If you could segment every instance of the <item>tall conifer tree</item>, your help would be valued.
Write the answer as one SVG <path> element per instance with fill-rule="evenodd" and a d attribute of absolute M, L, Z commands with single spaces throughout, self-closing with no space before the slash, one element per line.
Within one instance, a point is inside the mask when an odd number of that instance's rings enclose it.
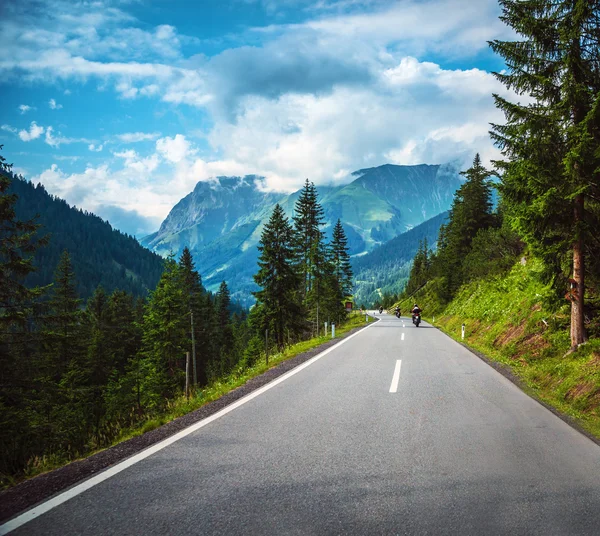
<path fill-rule="evenodd" d="M 312 320 L 318 321 L 320 309 L 324 291 L 326 274 L 329 269 L 329 261 L 327 249 L 324 240 L 324 234 L 321 228 L 324 224 L 323 210 L 318 201 L 318 196 L 315 186 L 307 180 L 295 205 L 294 228 L 296 258 L 301 281 L 300 290 L 303 304 L 307 309 Z"/>
<path fill-rule="evenodd" d="M 189 342 L 192 355 L 196 354 L 196 361 L 194 365 L 196 369 L 193 373 L 193 377 L 195 377 L 200 385 L 204 385 L 207 381 L 208 347 L 208 334 L 203 327 L 207 323 L 208 313 L 204 296 L 205 291 L 202 285 L 200 273 L 196 270 L 191 252 L 187 246 L 183 250 L 179 262 L 184 294 L 190 317 L 190 338 Z M 191 336 L 192 320 L 194 328 L 194 337 Z"/>
<path fill-rule="evenodd" d="M 268 222 L 264 227 L 258 248 L 260 253 L 258 262 L 259 270 L 253 279 L 262 289 L 254 293 L 261 312 L 261 332 L 265 329 L 269 329 L 279 348 L 283 348 L 286 335 L 289 329 L 295 335 L 299 330 L 302 324 L 302 310 L 298 302 L 299 276 L 294 263 L 293 238 L 293 231 L 281 206 L 277 204 Z"/>
<path fill-rule="evenodd" d="M 149 300 L 144 315 L 142 327 L 142 360 L 139 367 L 143 372 L 142 393 L 144 397 L 143 405 L 156 406 L 162 405 L 165 399 L 173 397 L 185 384 L 185 353 L 188 349 L 186 342 L 189 331 L 189 315 L 177 264 L 171 255 L 165 262 L 165 268 L 160 280 Z"/>
<path fill-rule="evenodd" d="M 43 289 L 26 287 L 23 283 L 24 278 L 34 271 L 33 254 L 47 239 L 40 240 L 36 235 L 39 227 L 34 221 L 19 221 L 15 213 L 16 195 L 8 193 L 11 182 L 11 167 L 0 153 L 0 450 L 3 454 L 0 458 L 0 475 L 9 474 L 20 469 L 25 462 L 32 443 L 36 442 L 35 434 L 28 433 L 28 408 L 34 387 L 32 365 L 33 357 L 40 350 L 31 346 L 38 340 L 34 333 L 32 320 L 36 317 L 36 305 Z"/>
<path fill-rule="evenodd" d="M 440 230 L 437 260 L 441 267 L 445 282 L 445 298 L 450 299 L 463 281 L 463 263 L 465 256 L 469 253 L 472 241 L 479 230 L 487 228 L 493 224 L 494 218 L 492 213 L 491 186 L 488 179 L 491 174 L 481 163 L 479 154 L 476 154 L 471 168 L 461 173 L 467 180 L 456 192 L 447 222 Z"/>
<path fill-rule="evenodd" d="M 571 345 L 573 349 L 586 340 L 584 325 L 585 263 L 585 248 L 592 231 L 590 213 L 597 213 L 600 193 L 600 0 L 500 0 L 503 21 L 520 35 L 519 41 L 493 41 L 489 44 L 506 62 L 508 72 L 494 73 L 498 80 L 517 93 L 526 97 L 525 102 L 514 102 L 495 94 L 496 105 L 505 113 L 506 125 L 493 125 L 492 136 L 507 160 L 496 163 L 503 174 L 502 194 L 509 206 L 516 228 L 536 254 L 543 258 L 546 265 L 552 267 L 552 276 L 557 287 L 566 290 L 563 267 L 566 263 L 572 276 L 573 287 L 568 296 L 571 301 Z"/>
<path fill-rule="evenodd" d="M 331 261 L 333 264 L 336 279 L 343 298 L 351 295 L 353 287 L 353 275 L 347 243 L 347 238 L 341 221 L 338 219 L 334 227 L 332 235 L 332 239 L 330 247 L 331 251 Z"/>

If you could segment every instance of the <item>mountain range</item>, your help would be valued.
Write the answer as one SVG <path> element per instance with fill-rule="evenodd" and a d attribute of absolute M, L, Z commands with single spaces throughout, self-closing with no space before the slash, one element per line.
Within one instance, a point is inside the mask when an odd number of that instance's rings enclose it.
<path fill-rule="evenodd" d="M 288 217 L 292 216 L 299 191 L 292 193 L 265 192 L 262 188 L 262 177 L 249 175 L 242 177 L 219 177 L 211 181 L 198 182 L 193 191 L 176 204 L 156 232 L 142 239 L 142 244 L 160 255 L 179 254 L 186 245 L 190 248 L 205 285 L 210 290 L 215 290 L 224 279 L 231 289 L 233 298 L 248 304 L 253 302 L 251 292 L 257 288 L 253 281 L 258 255 L 257 246 L 262 230 L 276 203 L 282 205 Z M 373 249 L 449 209 L 455 192 L 463 182 L 454 164 L 403 166 L 387 164 L 377 167 L 359 170 L 351 174 L 352 181 L 343 185 L 318 187 L 319 200 L 324 210 L 325 222 L 324 231 L 328 234 L 337 220 L 341 220 L 348 237 L 349 253 L 354 256 L 368 255 Z"/>

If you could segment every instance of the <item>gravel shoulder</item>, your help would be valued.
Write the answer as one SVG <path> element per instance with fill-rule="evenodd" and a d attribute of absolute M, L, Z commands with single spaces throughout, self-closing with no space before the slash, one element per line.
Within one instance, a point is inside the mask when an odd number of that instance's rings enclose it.
<path fill-rule="evenodd" d="M 125 441 L 100 452 L 57 469 L 37 476 L 0 493 L 0 522 L 3 522 L 20 513 L 109 467 L 186 428 L 191 425 L 208 417 L 303 363 L 352 334 L 370 325 L 366 324 L 350 330 L 341 337 L 331 340 L 281 363 L 226 394 L 220 398 L 205 405 L 156 429 Z"/>

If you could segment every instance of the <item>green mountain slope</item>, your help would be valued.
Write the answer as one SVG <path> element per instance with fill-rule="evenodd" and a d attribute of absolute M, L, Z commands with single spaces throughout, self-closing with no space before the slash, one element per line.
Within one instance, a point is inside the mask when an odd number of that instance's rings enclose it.
<path fill-rule="evenodd" d="M 396 237 L 363 256 L 353 258 L 352 264 L 354 273 L 355 287 L 354 295 L 356 303 L 369 305 L 378 302 L 383 294 L 397 294 L 403 289 L 408 279 L 413 258 L 418 249 L 420 241 L 427 239 L 430 248 L 434 248 L 436 243 L 440 227 L 448 217 L 448 212 L 446 211 L 422 223 L 416 227 Z"/>
<path fill-rule="evenodd" d="M 39 216 L 36 221 L 44 226 L 39 231 L 40 235 L 50 234 L 50 240 L 48 245 L 38 250 L 35 255 L 36 272 L 29 275 L 26 282 L 30 286 L 50 284 L 61 254 L 64 249 L 69 250 L 76 275 L 79 295 L 83 298 L 89 297 L 97 286 L 101 285 L 109 292 L 117 288 L 130 292 L 137 296 L 145 296 L 149 289 L 154 289 L 162 273 L 163 261 L 161 257 L 141 246 L 135 238 L 124 234 L 112 228 L 109 223 L 94 215 L 72 207 L 63 200 L 48 193 L 41 184 L 36 186 L 30 182 L 13 177 L 10 192 L 17 194 L 16 215 L 21 220 L 27 220 Z"/>
<path fill-rule="evenodd" d="M 209 290 L 216 290 L 222 280 L 226 280 L 234 298 L 246 303 L 252 303 L 251 291 L 256 289 L 251 276 L 256 272 L 256 247 L 264 225 L 276 203 L 280 203 L 288 216 L 292 217 L 297 194 L 267 193 L 260 190 L 260 178 L 252 175 L 243 177 L 220 177 L 213 181 L 198 183 L 193 191 L 174 207 L 157 232 L 143 239 L 142 243 L 152 250 L 162 255 L 172 252 L 178 255 L 186 245 L 190 248 Z M 339 217 L 347 233 L 349 250 L 352 255 L 363 254 L 416 226 L 449 208 L 455 191 L 462 182 L 457 169 L 451 165 L 429 165 L 407 166 L 385 165 L 353 172 L 354 181 L 346 185 L 318 187 L 318 191 L 326 221 L 325 232 L 329 233 Z"/>

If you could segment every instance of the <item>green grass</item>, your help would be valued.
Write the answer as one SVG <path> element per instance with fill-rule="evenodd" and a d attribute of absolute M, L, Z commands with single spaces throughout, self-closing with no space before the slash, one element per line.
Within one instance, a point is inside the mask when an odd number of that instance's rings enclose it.
<path fill-rule="evenodd" d="M 131 428 L 121 430 L 120 434 L 108 447 L 92 450 L 83 457 L 77 459 L 83 459 L 122 442 L 155 429 L 175 419 L 193 411 L 219 398 L 279 364 L 304 352 L 317 347 L 331 340 L 330 330 L 328 335 L 314 338 L 291 345 L 281 352 L 270 355 L 268 366 L 263 353 L 259 362 L 248 368 L 239 367 L 228 375 L 197 391 L 188 400 L 184 395 L 168 402 L 166 410 L 162 414 L 150 417 Z M 23 480 L 61 467 L 77 460 L 68 459 L 63 456 L 45 456 L 32 459 L 24 473 L 24 478 L 15 478 L 3 483 L 5 487 L 9 487 Z M 349 331 L 366 323 L 364 315 L 357 312 L 350 315 L 347 321 L 336 329 L 336 339 L 340 338 Z M 369 317 L 369 322 L 374 322 L 373 318 Z"/>
<path fill-rule="evenodd" d="M 506 276 L 475 281 L 461 288 L 455 299 L 444 307 L 435 300 L 435 281 L 417 298 L 424 311 L 424 318 L 430 322 L 435 313 L 435 325 L 456 340 L 461 341 L 461 325 L 465 323 L 465 344 L 495 361 L 507 366 L 521 381 L 528 393 L 574 419 L 584 429 L 600 439 L 600 339 L 592 339 L 573 353 L 568 353 L 570 346 L 569 330 L 570 308 L 567 302 L 557 311 L 549 311 L 545 305 L 551 289 L 541 283 L 538 274 L 541 265 L 531 260 L 525 265 L 517 264 Z"/>

